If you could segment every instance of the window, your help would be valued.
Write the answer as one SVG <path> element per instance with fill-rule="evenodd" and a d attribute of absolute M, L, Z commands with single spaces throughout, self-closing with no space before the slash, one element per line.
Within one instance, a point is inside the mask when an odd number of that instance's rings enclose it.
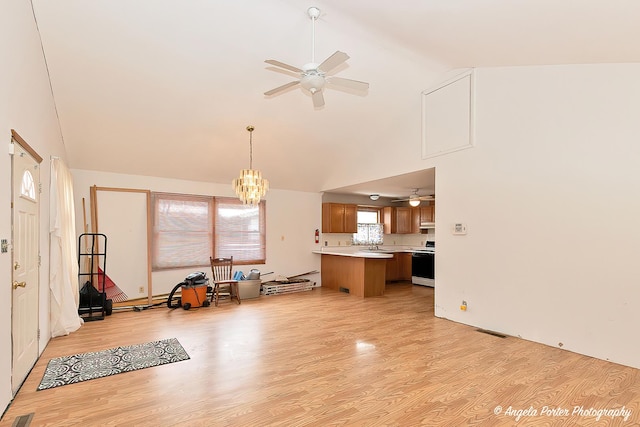
<path fill-rule="evenodd" d="M 379 209 L 375 208 L 358 208 L 357 215 L 357 233 L 353 233 L 353 244 L 358 245 L 378 245 L 383 243 L 383 225 L 379 223 L 380 213 Z"/>
<path fill-rule="evenodd" d="M 235 198 L 215 198 L 215 246 L 214 253 L 216 257 L 226 257 L 233 256 L 234 264 L 262 264 L 266 263 L 265 201 L 261 201 L 258 206 L 245 205 L 239 200 Z"/>
<path fill-rule="evenodd" d="M 234 257 L 234 264 L 262 264 L 266 263 L 265 202 L 263 201 L 257 206 L 244 205 L 238 199 L 230 198 L 159 193 L 152 193 L 153 212 L 152 265 L 153 270 L 209 266 L 209 257 Z"/>
<path fill-rule="evenodd" d="M 23 175 L 22 179 L 21 188 L 21 196 L 25 197 L 33 201 L 37 200 L 36 199 L 35 185 L 33 177 L 30 171 L 26 170 Z"/>
<path fill-rule="evenodd" d="M 192 267 L 209 265 L 209 258 L 211 254 L 213 234 L 212 205 L 213 198 L 209 197 L 158 193 L 153 193 L 153 239 L 152 268 L 155 270 L 173 268 Z"/>
<path fill-rule="evenodd" d="M 357 224 L 372 224 L 379 223 L 379 210 L 375 209 L 364 209 L 360 208 L 357 212 Z"/>

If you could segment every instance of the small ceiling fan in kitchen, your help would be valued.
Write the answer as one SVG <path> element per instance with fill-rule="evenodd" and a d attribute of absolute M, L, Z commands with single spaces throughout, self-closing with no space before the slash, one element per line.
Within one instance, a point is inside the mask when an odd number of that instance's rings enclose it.
<path fill-rule="evenodd" d="M 328 75 L 328 73 L 334 70 L 348 60 L 349 56 L 345 52 L 337 51 L 319 64 L 315 62 L 315 22 L 320 15 L 320 10 L 316 7 L 309 7 L 308 14 L 312 21 L 312 45 L 311 62 L 304 65 L 300 68 L 275 60 L 269 59 L 264 62 L 288 71 L 299 74 L 299 79 L 265 92 L 264 95 L 269 96 L 276 95 L 292 87 L 299 85 L 311 94 L 313 104 L 316 109 L 325 105 L 323 92 L 325 87 L 335 86 L 362 92 L 368 90 L 369 84 L 365 82 Z"/>
<path fill-rule="evenodd" d="M 411 206 L 417 206 L 423 201 L 432 201 L 436 198 L 432 195 L 419 195 L 418 193 L 419 189 L 416 188 L 408 198 L 398 199 L 393 200 L 390 202 L 404 202 L 408 201 Z"/>

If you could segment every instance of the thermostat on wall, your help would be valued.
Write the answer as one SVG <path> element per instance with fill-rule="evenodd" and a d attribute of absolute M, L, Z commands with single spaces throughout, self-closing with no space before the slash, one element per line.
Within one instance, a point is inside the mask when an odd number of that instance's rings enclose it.
<path fill-rule="evenodd" d="M 467 227 L 465 223 L 455 223 L 453 226 L 452 233 L 455 235 L 463 235 L 467 234 Z"/>

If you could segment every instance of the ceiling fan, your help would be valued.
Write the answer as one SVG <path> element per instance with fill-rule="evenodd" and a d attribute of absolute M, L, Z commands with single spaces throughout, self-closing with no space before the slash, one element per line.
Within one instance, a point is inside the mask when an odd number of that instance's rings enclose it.
<path fill-rule="evenodd" d="M 422 201 L 432 201 L 436 198 L 432 195 L 424 195 L 422 196 L 418 194 L 419 189 L 414 189 L 414 190 L 411 195 L 407 198 L 399 199 L 392 200 L 391 202 L 404 202 L 409 201 L 412 206 L 416 206 Z"/>
<path fill-rule="evenodd" d="M 312 21 L 312 49 L 311 62 L 304 65 L 300 68 L 283 63 L 279 61 L 271 59 L 264 61 L 269 64 L 299 74 L 300 79 L 278 87 L 264 93 L 264 95 L 269 96 L 275 95 L 284 91 L 289 88 L 299 85 L 304 89 L 311 93 L 313 105 L 317 108 L 325 105 L 323 91 L 325 84 L 351 89 L 358 91 L 365 91 L 370 87 L 368 83 L 355 80 L 326 75 L 331 71 L 347 61 L 349 57 L 346 53 L 339 51 L 336 52 L 319 64 L 315 62 L 315 22 L 320 15 L 320 10 L 316 7 L 309 7 L 308 14 Z"/>

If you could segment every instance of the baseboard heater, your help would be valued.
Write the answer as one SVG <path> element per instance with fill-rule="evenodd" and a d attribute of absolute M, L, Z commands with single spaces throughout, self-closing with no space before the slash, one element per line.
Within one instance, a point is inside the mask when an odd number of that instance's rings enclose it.
<path fill-rule="evenodd" d="M 262 283 L 261 290 L 262 295 L 274 295 L 306 291 L 313 290 L 315 286 L 315 283 L 307 279 L 292 279 L 294 280 L 280 281 L 271 281 Z"/>

